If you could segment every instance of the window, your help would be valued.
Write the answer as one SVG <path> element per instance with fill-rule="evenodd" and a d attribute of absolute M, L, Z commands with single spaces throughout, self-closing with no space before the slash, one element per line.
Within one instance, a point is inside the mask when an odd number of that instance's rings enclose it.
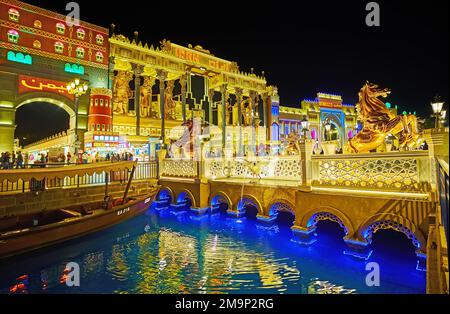
<path fill-rule="evenodd" d="M 56 42 L 55 45 L 55 52 L 58 53 L 63 53 L 64 49 L 64 44 L 60 42 Z"/>
<path fill-rule="evenodd" d="M 96 36 L 96 42 L 98 45 L 102 45 L 104 41 L 104 37 L 102 35 L 98 34 Z"/>
<path fill-rule="evenodd" d="M 85 36 L 85 31 L 83 29 L 79 28 L 76 33 L 77 33 L 77 38 L 83 40 L 84 40 Z"/>
<path fill-rule="evenodd" d="M 96 55 L 96 61 L 99 62 L 103 62 L 103 54 L 101 52 L 97 52 Z"/>
<path fill-rule="evenodd" d="M 33 47 L 37 49 L 40 49 L 41 47 L 41 42 L 38 40 L 34 40 L 33 43 Z"/>
<path fill-rule="evenodd" d="M 95 99 L 95 106 L 98 106 L 98 99 Z"/>
<path fill-rule="evenodd" d="M 39 20 L 35 20 L 33 24 L 35 28 L 37 28 L 41 29 L 42 27 L 42 22 Z"/>
<path fill-rule="evenodd" d="M 58 34 L 65 34 L 65 25 L 62 23 L 57 23 L 56 26 L 56 30 Z"/>
<path fill-rule="evenodd" d="M 102 124 L 102 131 L 105 131 L 105 124 Z"/>
<path fill-rule="evenodd" d="M 17 31 L 15 30 L 9 30 L 8 33 L 8 41 L 14 43 L 18 43 L 19 35 Z"/>
<path fill-rule="evenodd" d="M 100 124 L 97 124 L 97 131 L 100 131 Z"/>
<path fill-rule="evenodd" d="M 9 13 L 9 18 L 11 21 L 18 22 L 19 20 L 19 16 L 20 16 L 19 12 L 15 9 L 11 8 L 10 10 L 9 8 L 8 15 Z"/>
<path fill-rule="evenodd" d="M 105 99 L 105 107 L 108 107 L 108 103 L 109 103 L 107 99 Z"/>
<path fill-rule="evenodd" d="M 103 106 L 103 101 L 104 103 L 103 99 L 100 99 L 100 106 L 104 107 Z"/>
<path fill-rule="evenodd" d="M 84 54 L 85 54 L 84 48 L 80 47 L 77 47 L 76 50 L 76 56 L 79 58 L 84 58 Z"/>
<path fill-rule="evenodd" d="M 95 124 L 92 124 L 91 126 L 91 130 L 95 130 Z"/>

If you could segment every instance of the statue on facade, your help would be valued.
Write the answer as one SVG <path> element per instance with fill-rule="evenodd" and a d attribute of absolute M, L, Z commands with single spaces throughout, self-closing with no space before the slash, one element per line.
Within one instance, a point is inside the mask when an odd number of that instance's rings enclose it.
<path fill-rule="evenodd" d="M 174 120 L 176 119 L 175 110 L 176 106 L 176 102 L 173 100 L 173 96 L 174 82 L 173 80 L 167 82 L 167 84 L 166 88 L 164 92 L 164 102 L 165 118 L 170 120 Z"/>
<path fill-rule="evenodd" d="M 145 75 L 143 84 L 140 89 L 140 113 L 141 117 L 151 117 L 152 113 L 152 88 L 155 83 L 155 78 L 154 78 L 150 76 L 146 76 Z"/>
<path fill-rule="evenodd" d="M 375 84 L 366 82 L 359 93 L 359 101 L 357 105 L 358 115 L 359 120 L 363 123 L 363 129 L 346 144 L 345 151 L 351 153 L 356 153 L 369 152 L 384 144 L 386 136 L 389 134 L 399 137 L 399 148 L 406 149 L 414 149 L 419 147 L 424 142 L 418 129 L 416 116 L 411 114 L 407 115 L 396 115 L 390 111 L 382 101 L 377 97 L 386 97 L 391 92 L 387 88 L 381 89 Z"/>
<path fill-rule="evenodd" d="M 299 134 L 295 131 L 292 131 L 288 136 L 285 141 L 284 145 L 285 151 L 287 155 L 299 155 L 300 153 L 300 145 L 299 147 L 300 138 Z"/>
<path fill-rule="evenodd" d="M 132 79 L 133 75 L 132 73 L 124 71 L 118 71 L 118 72 L 114 79 L 113 94 L 113 112 L 117 114 L 128 114 L 128 101 L 132 96 L 132 92 L 129 86 L 129 81 Z"/>
<path fill-rule="evenodd" d="M 246 126 L 251 126 L 252 124 L 253 109 L 252 100 L 251 98 L 247 98 L 247 99 L 242 101 L 240 105 L 241 105 L 241 109 L 243 125 Z"/>

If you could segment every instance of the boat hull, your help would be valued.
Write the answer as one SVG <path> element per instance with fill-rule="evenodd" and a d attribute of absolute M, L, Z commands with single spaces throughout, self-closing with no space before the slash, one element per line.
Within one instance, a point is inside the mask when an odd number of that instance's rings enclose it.
<path fill-rule="evenodd" d="M 0 236 L 0 259 L 24 253 L 89 234 L 115 225 L 137 216 L 145 212 L 154 200 L 158 191 L 156 190 L 129 203 L 111 208 L 92 215 L 83 216 L 79 218 L 72 218 L 59 222 L 47 225 L 25 229 L 12 233 L 4 234 Z"/>

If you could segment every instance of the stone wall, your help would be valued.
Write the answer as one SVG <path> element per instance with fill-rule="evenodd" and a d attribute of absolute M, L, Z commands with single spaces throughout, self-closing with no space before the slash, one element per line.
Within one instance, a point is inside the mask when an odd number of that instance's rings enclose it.
<path fill-rule="evenodd" d="M 36 193 L 32 192 L 21 193 L 5 195 L 0 195 L 0 218 L 7 216 L 36 213 L 44 210 L 48 210 L 62 208 L 73 205 L 81 205 L 87 203 L 98 201 L 102 201 L 104 197 L 105 187 L 104 185 L 75 188 L 62 188 L 50 189 Z M 139 181 L 133 182 L 130 188 L 129 196 L 144 194 L 151 187 L 157 184 L 157 180 L 151 180 Z M 109 184 L 108 189 L 108 193 L 114 197 L 122 197 L 126 187 L 126 181 L 122 184 L 118 183 Z"/>

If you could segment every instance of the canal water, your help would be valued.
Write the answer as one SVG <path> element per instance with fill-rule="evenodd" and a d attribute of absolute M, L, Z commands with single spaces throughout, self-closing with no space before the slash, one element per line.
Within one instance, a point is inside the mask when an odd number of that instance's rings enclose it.
<path fill-rule="evenodd" d="M 322 222 L 318 225 L 316 242 L 307 248 L 292 241 L 292 233 L 284 220 L 272 228 L 263 228 L 251 217 L 238 219 L 227 217 L 226 213 L 197 217 L 189 211 L 179 212 L 151 208 L 147 213 L 109 229 L 55 246 L 0 262 L 0 293 L 254 293 L 292 293 L 296 294 L 319 293 L 425 293 L 425 272 L 416 270 L 416 259 L 413 246 L 405 236 L 396 232 L 381 231 L 373 236 L 373 253 L 368 261 L 360 261 L 343 254 L 345 245 L 342 239 L 343 232 L 338 225 L 331 222 Z M 77 262 L 80 267 L 80 287 L 69 287 L 60 279 L 68 262 Z M 366 277 L 369 273 L 365 265 L 370 262 L 378 263 L 380 271 L 380 286 L 366 286 Z"/>

